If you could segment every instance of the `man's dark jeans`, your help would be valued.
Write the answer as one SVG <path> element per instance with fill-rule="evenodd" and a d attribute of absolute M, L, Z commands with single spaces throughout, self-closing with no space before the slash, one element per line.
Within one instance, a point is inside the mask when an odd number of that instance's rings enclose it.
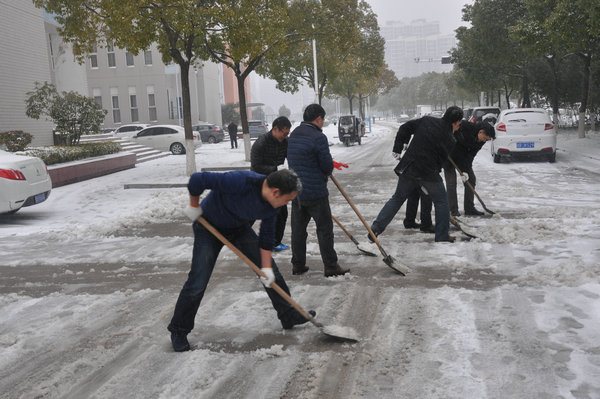
<path fill-rule="evenodd" d="M 197 222 L 193 222 L 194 236 L 195 236 L 191 268 L 186 281 L 179 295 L 168 330 L 177 334 L 188 334 L 194 327 L 194 320 L 210 278 L 220 251 L 224 245 L 216 237 Z M 257 235 L 249 225 L 233 230 L 219 230 L 223 235 L 237 248 L 259 267 L 261 266 L 261 261 Z M 267 293 L 277 313 L 278 318 L 283 321 L 298 319 L 298 313 L 293 307 L 271 288 L 266 288 Z M 283 289 L 286 293 L 290 293 L 285 281 L 280 273 L 274 260 L 272 260 L 272 266 L 275 276 L 275 283 Z"/>
<path fill-rule="evenodd" d="M 452 165 L 451 167 L 444 167 L 444 173 L 449 203 L 450 211 L 456 213 L 458 212 L 457 187 L 457 173 Z M 475 210 L 474 199 L 474 192 L 464 183 L 464 211 L 467 212 Z M 464 173 L 468 173 L 469 177 L 468 181 L 475 189 L 476 183 L 476 177 L 471 166 L 461 171 Z"/>
<path fill-rule="evenodd" d="M 411 223 L 415 223 L 419 202 L 419 200 L 421 204 L 420 215 L 421 227 L 428 227 L 433 225 L 431 217 L 432 203 L 431 198 L 427 195 L 419 188 L 410 194 L 407 198 L 406 203 L 405 222 Z"/>
<path fill-rule="evenodd" d="M 292 231 L 292 265 L 297 268 L 302 268 L 306 266 L 306 251 L 307 229 L 308 224 L 311 218 L 315 221 L 319 247 L 323 263 L 326 270 L 334 269 L 339 267 L 337 254 L 334 248 L 334 243 L 333 224 L 328 197 L 324 197 L 316 200 L 301 201 L 297 198 L 292 201 L 291 223 Z"/>
<path fill-rule="evenodd" d="M 435 207 L 435 240 L 438 241 L 446 240 L 449 236 L 449 210 L 447 194 L 442 180 L 439 175 L 435 181 L 429 181 L 417 179 L 400 174 L 395 192 L 381 210 L 370 228 L 377 234 L 381 234 L 393 219 L 408 196 L 421 187 L 425 188 Z"/>

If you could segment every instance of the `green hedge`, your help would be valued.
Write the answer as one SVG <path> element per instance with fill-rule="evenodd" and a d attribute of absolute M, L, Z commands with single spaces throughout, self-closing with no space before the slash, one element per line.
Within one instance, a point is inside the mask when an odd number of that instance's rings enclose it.
<path fill-rule="evenodd" d="M 26 155 L 38 157 L 42 159 L 46 165 L 50 165 L 110 154 L 116 153 L 122 151 L 120 143 L 110 142 L 103 142 L 101 143 L 88 143 L 71 146 L 56 146 L 31 149 L 25 151 Z"/>
<path fill-rule="evenodd" d="M 4 145 L 9 152 L 23 151 L 32 141 L 32 135 L 28 133 L 18 130 L 17 130 L 0 133 L 0 145 Z"/>

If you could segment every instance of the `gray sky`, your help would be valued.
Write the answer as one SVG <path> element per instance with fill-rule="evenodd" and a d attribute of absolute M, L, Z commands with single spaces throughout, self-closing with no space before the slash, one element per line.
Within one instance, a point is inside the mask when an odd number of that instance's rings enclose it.
<path fill-rule="evenodd" d="M 378 17 L 379 26 L 384 26 L 386 21 L 396 20 L 408 23 L 416 19 L 425 19 L 429 21 L 440 21 L 440 30 L 442 34 L 452 33 L 457 27 L 466 24 L 462 19 L 462 9 L 465 4 L 473 2 L 470 0 L 419 0 L 415 1 L 401 0 L 367 0 Z"/>

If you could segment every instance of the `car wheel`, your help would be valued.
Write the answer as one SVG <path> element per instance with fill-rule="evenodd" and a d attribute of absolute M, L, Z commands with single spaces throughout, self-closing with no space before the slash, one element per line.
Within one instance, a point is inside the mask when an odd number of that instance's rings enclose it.
<path fill-rule="evenodd" d="M 216 143 L 216 138 L 213 136 L 209 136 L 207 142 L 208 140 L 208 143 L 212 144 Z"/>
<path fill-rule="evenodd" d="M 172 144 L 171 143 L 170 150 L 174 155 L 178 155 L 185 154 L 185 148 L 183 144 L 177 142 Z"/>
<path fill-rule="evenodd" d="M 350 144 L 350 139 L 348 138 L 347 137 L 344 141 L 344 144 L 347 148 Z"/>
<path fill-rule="evenodd" d="M 494 163 L 499 163 L 501 162 L 501 158 L 500 154 L 497 153 L 493 155 L 493 159 Z"/>

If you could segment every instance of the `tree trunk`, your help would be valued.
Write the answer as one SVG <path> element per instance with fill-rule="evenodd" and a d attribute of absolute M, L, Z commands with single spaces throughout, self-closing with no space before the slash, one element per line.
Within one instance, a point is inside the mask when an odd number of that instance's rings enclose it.
<path fill-rule="evenodd" d="M 245 79 L 240 72 L 239 68 L 236 68 L 235 72 L 237 81 L 239 101 L 240 107 L 240 116 L 242 125 L 243 137 L 245 156 L 245 161 L 249 162 L 250 160 L 251 143 L 249 129 L 247 110 L 245 95 L 245 90 L 244 83 Z"/>
<path fill-rule="evenodd" d="M 592 56 L 588 53 L 579 53 L 578 56 L 583 59 L 584 63 L 584 74 L 582 84 L 582 96 L 581 105 L 579 109 L 579 113 L 578 136 L 580 138 L 585 138 L 585 114 L 587 107 L 588 98 L 590 82 L 590 72 L 591 60 Z"/>
<path fill-rule="evenodd" d="M 197 172 L 195 157 L 195 149 L 193 141 L 191 114 L 190 87 L 189 84 L 189 62 L 183 62 L 179 64 L 181 77 L 182 95 L 183 121 L 185 133 L 186 163 L 186 174 L 189 176 Z M 177 107 L 179 107 L 178 100 L 177 98 Z"/>
<path fill-rule="evenodd" d="M 550 57 L 544 57 L 547 61 L 552 72 L 553 77 L 553 81 L 552 98 L 551 100 L 553 113 L 553 122 L 557 127 L 559 123 L 559 86 L 558 73 L 556 63 L 556 58 L 554 55 Z"/>
<path fill-rule="evenodd" d="M 512 108 L 510 106 L 510 96 L 511 92 L 509 92 L 507 83 L 504 80 L 504 86 L 506 102 L 506 108 L 508 109 Z"/>

